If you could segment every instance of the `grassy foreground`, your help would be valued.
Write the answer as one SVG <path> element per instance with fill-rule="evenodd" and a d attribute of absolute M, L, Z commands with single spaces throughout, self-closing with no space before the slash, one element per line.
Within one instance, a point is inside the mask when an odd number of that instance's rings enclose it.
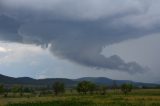
<path fill-rule="evenodd" d="M 135 90 L 131 93 L 127 95 L 122 94 L 120 91 L 108 91 L 107 95 L 100 95 L 96 94 L 92 95 L 80 95 L 75 93 L 71 94 L 67 93 L 65 95 L 61 96 L 51 96 L 51 95 L 40 97 L 35 97 L 25 98 L 27 97 L 19 98 L 0 98 L 0 102 L 1 106 L 160 106 L 160 89 L 148 89 L 146 90 Z"/>

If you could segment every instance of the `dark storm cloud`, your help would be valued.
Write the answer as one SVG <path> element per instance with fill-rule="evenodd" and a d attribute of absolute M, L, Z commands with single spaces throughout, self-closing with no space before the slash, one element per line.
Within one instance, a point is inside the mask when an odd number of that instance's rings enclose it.
<path fill-rule="evenodd" d="M 76 63 L 87 66 L 100 68 L 124 71 L 131 73 L 144 71 L 145 69 L 135 62 L 131 62 L 127 63 L 120 58 L 119 56 L 115 55 L 110 57 L 106 57 L 101 54 L 104 47 L 108 45 L 124 41 L 129 39 L 136 38 L 153 33 L 159 32 L 159 23 L 153 24 L 158 19 L 151 20 L 150 23 L 146 22 L 142 20 L 140 24 L 134 22 L 138 22 L 144 17 L 148 17 L 152 16 L 149 11 L 152 6 L 148 5 L 148 1 L 140 0 L 125 0 L 121 1 L 105 0 L 88 0 L 84 1 L 76 0 L 70 0 L 67 2 L 64 0 L 45 0 L 47 1 L 39 0 L 27 0 L 29 1 L 21 0 L 2 0 L 0 3 L 2 5 L 2 9 L 0 15 L 0 40 L 25 43 L 30 43 L 45 46 L 51 44 L 50 51 L 51 49 L 52 53 L 60 58 L 69 60 Z M 150 26 L 145 27 L 146 24 Z M 152 2 L 149 3 L 152 4 Z"/>
<path fill-rule="evenodd" d="M 17 30 L 20 26 L 20 23 L 13 19 L 9 17 L 3 15 L 1 16 L 0 17 L 0 39 L 2 40 L 9 41 L 13 41 L 20 42 L 21 41 L 21 37 L 22 36 L 18 35 Z"/>

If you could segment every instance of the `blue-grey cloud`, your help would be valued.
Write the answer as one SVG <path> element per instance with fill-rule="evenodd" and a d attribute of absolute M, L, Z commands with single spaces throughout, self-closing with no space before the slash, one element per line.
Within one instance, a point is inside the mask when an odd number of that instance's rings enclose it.
<path fill-rule="evenodd" d="M 71 0 L 67 1 L 63 0 L 45 0 L 47 1 L 39 0 L 27 0 L 0 0 L 1 7 L 0 16 L 0 39 L 2 40 L 15 42 L 26 43 L 30 43 L 40 45 L 47 47 L 48 44 L 51 44 L 50 49 L 52 53 L 60 58 L 69 60 L 76 63 L 87 66 L 108 69 L 124 71 L 131 73 L 144 71 L 146 69 L 135 62 L 131 62 L 127 63 L 118 56 L 116 55 L 110 57 L 106 57 L 101 54 L 104 47 L 108 45 L 121 42 L 125 40 L 136 38 L 147 35 L 153 33 L 159 32 L 160 24 L 154 22 L 158 22 L 157 17 L 149 22 L 141 19 L 144 17 L 148 17 L 146 19 L 158 13 L 153 14 L 149 11 L 155 12 L 152 5 L 155 3 L 151 2 L 142 0 L 125 0 L 121 1 L 105 0 L 88 0 L 84 1 L 76 0 Z M 160 3 L 155 0 L 156 3 L 157 4 Z M 140 24 L 135 22 L 141 22 Z"/>
<path fill-rule="evenodd" d="M 21 37 L 18 35 L 17 30 L 20 26 L 20 23 L 17 21 L 4 15 L 3 15 L 1 16 L 0 17 L 0 38 L 1 40 L 10 41 L 14 41 L 18 42 L 21 41 Z"/>

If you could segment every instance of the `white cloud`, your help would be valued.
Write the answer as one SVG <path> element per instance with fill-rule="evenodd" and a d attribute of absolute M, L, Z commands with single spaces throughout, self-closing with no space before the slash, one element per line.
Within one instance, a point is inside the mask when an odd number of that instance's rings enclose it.
<path fill-rule="evenodd" d="M 15 43 L 8 43 L 6 46 L 5 45 L 7 43 L 0 43 L 0 45 L 1 45 L 5 46 L 5 47 L 0 47 L 0 52 L 3 52 L 3 54 L 4 55 L 0 56 L 0 63 L 3 64 L 1 63 L 6 64 L 12 64 L 17 62 L 21 62 L 22 60 L 24 61 L 28 61 L 33 58 L 37 55 L 38 56 L 43 55 L 44 51 L 41 47 L 32 45 L 27 45 Z M 35 64 L 33 65 L 37 64 L 34 60 L 29 64 Z"/>
<path fill-rule="evenodd" d="M 13 50 L 5 48 L 3 48 L 5 47 L 0 47 L 0 52 L 9 52 Z"/>

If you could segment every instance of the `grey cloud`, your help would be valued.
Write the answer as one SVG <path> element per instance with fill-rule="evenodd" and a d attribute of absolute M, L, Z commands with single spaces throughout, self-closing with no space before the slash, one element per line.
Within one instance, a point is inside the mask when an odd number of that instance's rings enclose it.
<path fill-rule="evenodd" d="M 145 11 L 148 6 L 143 3 L 144 0 L 125 0 L 121 1 L 105 0 L 84 0 L 86 1 L 80 0 L 44 0 L 46 1 L 40 0 L 15 0 L 1 0 L 1 4 L 3 4 L 4 10 L 5 12 L 9 12 L 10 15 L 17 17 L 17 16 L 20 17 L 26 16 L 28 18 L 32 18 L 27 16 L 31 16 L 30 15 L 34 16 L 34 18 L 39 16 L 44 18 L 53 19 L 64 19 L 69 18 L 67 19 L 84 20 L 94 20 L 109 17 L 119 14 L 130 13 L 140 13 L 144 11 Z M 21 14 L 19 14 L 17 13 L 21 12 Z"/>
<path fill-rule="evenodd" d="M 127 63 L 118 56 L 116 55 L 110 57 L 106 57 L 101 54 L 104 47 L 109 45 L 115 43 L 121 42 L 125 40 L 136 38 L 147 35 L 153 33 L 159 32 L 159 24 L 151 24 L 152 28 L 149 29 L 145 27 L 139 27 L 135 24 L 131 24 L 126 17 L 139 16 L 143 14 L 147 14 L 147 12 L 150 7 L 145 5 L 148 1 L 144 2 L 144 0 L 124 0 L 123 2 L 110 0 L 86 0 L 86 2 L 77 0 L 77 1 L 70 0 L 67 2 L 64 0 L 56 1 L 58 0 L 53 0 L 53 3 L 49 0 L 44 1 L 40 0 L 35 0 L 34 2 L 30 0 L 26 1 L 24 0 L 12 0 L 12 4 L 10 0 L 2 0 L 1 2 L 3 5 L 3 15 L 0 16 L 0 34 L 1 32 L 0 39 L 3 40 L 17 42 L 26 43 L 30 43 L 45 46 L 47 47 L 48 44 L 52 44 L 51 45 L 50 49 L 52 53 L 60 58 L 69 60 L 76 63 L 87 66 L 108 69 L 124 71 L 131 73 L 138 72 L 142 72 L 147 69 L 135 62 L 131 62 Z M 49 6 L 42 6 L 43 3 L 47 4 Z M 29 10 L 29 4 L 31 4 L 31 8 Z M 121 21 L 122 19 L 126 19 L 126 21 Z M 16 3 L 14 5 L 13 1 Z M 84 6 L 84 8 L 81 7 Z"/>
<path fill-rule="evenodd" d="M 9 41 L 13 41 L 20 42 L 21 40 L 20 34 L 19 36 L 17 32 L 19 27 L 20 27 L 20 23 L 17 21 L 7 16 L 3 15 L 1 15 L 0 18 L 0 39 L 2 40 Z"/>

